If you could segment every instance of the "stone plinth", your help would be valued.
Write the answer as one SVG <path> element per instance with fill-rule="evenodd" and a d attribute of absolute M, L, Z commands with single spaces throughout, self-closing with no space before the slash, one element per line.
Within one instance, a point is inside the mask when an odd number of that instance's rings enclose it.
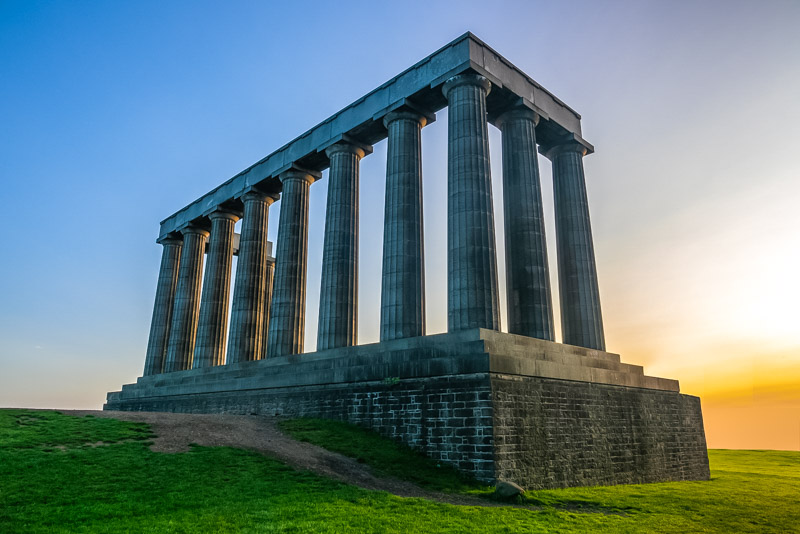
<path fill-rule="evenodd" d="M 144 377 L 109 396 L 105 409 L 327 417 L 350 421 L 404 442 L 441 461 L 447 462 L 484 480 L 510 479 L 528 488 L 699 479 L 708 479 L 708 464 L 699 398 L 680 394 L 677 381 L 647 376 L 639 366 L 622 363 L 616 354 L 480 329 L 406 339 L 291 356 Z"/>

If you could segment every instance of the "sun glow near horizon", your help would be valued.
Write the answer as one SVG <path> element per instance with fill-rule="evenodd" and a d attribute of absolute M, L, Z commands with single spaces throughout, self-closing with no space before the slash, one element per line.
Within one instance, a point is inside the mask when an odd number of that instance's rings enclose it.
<path fill-rule="evenodd" d="M 608 297 L 604 301 L 610 350 L 621 353 L 624 361 L 645 365 L 646 374 L 680 379 L 681 391 L 702 397 L 709 447 L 800 449 L 800 278 L 796 274 L 800 260 L 800 215 L 794 207 L 800 195 L 800 183 L 775 177 L 766 187 L 755 186 L 678 211 L 640 235 L 634 232 L 632 250 L 644 250 L 644 254 L 631 256 L 613 248 L 625 246 L 615 239 L 604 254 L 607 264 L 601 263 L 601 286 Z M 656 246 L 638 248 L 638 240 L 655 242 Z"/>

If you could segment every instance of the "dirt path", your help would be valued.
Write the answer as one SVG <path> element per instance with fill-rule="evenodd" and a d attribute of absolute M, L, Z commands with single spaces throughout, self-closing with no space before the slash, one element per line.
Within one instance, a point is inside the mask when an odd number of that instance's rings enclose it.
<path fill-rule="evenodd" d="M 510 506 L 480 498 L 427 491 L 411 483 L 392 478 L 380 478 L 373 475 L 367 466 L 347 457 L 312 444 L 294 440 L 277 429 L 275 418 L 260 416 L 179 414 L 174 413 L 74 410 L 60 410 L 65 414 L 77 416 L 87 415 L 148 423 L 156 435 L 151 449 L 158 452 L 173 453 L 188 451 L 191 443 L 206 446 L 227 446 L 251 450 L 276 458 L 294 467 L 367 489 L 385 491 L 401 497 L 418 497 L 456 505 L 469 506 Z"/>

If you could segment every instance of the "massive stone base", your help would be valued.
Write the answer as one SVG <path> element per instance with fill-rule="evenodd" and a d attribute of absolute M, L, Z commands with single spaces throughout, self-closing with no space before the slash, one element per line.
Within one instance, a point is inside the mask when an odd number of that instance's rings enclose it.
<path fill-rule="evenodd" d="M 680 394 L 677 381 L 645 376 L 641 367 L 621 363 L 618 355 L 484 330 L 475 330 L 453 334 L 444 334 L 258 361 L 144 377 L 118 392 L 109 393 L 105 409 L 122 410 L 312 416 L 350 421 L 402 441 L 487 482 L 509 479 L 529 489 L 592 485 L 709 479 L 709 467 L 699 398 Z"/>

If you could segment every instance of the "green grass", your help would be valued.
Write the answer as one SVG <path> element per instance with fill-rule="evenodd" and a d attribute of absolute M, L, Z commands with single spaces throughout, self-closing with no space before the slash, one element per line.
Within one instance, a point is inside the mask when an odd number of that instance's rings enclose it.
<path fill-rule="evenodd" d="M 52 412 L 0 410 L 0 529 L 1 533 L 61 532 L 505 532 L 796 532 L 800 521 L 800 452 L 711 451 L 712 481 L 530 492 L 528 499 L 542 508 L 534 511 L 509 507 L 457 507 L 419 499 L 403 499 L 384 493 L 364 490 L 290 468 L 271 458 L 238 449 L 194 447 L 190 452 L 175 454 L 153 453 L 147 446 L 148 429 L 145 425 L 95 418 L 75 418 Z M 421 467 L 411 450 L 396 447 L 393 452 L 380 453 L 380 462 L 393 461 L 425 470 L 448 477 L 447 471 L 430 465 Z M 368 450 L 355 453 L 369 464 L 378 454 L 381 438 L 370 437 Z M 423 482 L 452 488 L 463 482 Z M 412 471 L 383 466 L 384 472 L 400 473 Z M 108 442 L 107 446 L 86 446 L 97 441 Z M 396 446 L 383 442 L 390 451 Z"/>
<path fill-rule="evenodd" d="M 388 440 L 373 432 L 348 423 L 322 419 L 301 418 L 281 421 L 278 425 L 281 430 L 299 441 L 309 442 L 352 458 L 369 466 L 376 475 L 393 477 L 409 481 L 430 490 L 454 493 L 470 493 L 490 491 L 486 486 L 469 477 L 465 476 L 449 465 L 438 463 L 403 444 Z"/>
<path fill-rule="evenodd" d="M 65 417 L 57 412 L 24 410 L 0 410 L 0 451 L 12 449 L 40 448 L 48 451 L 56 447 L 73 447 L 100 442 L 117 442 L 123 440 L 147 440 L 153 435 L 147 424 L 120 421 L 112 419 L 96 418 L 90 415 L 83 419 L 72 417 Z M 87 424 L 87 419 L 92 422 Z"/>

